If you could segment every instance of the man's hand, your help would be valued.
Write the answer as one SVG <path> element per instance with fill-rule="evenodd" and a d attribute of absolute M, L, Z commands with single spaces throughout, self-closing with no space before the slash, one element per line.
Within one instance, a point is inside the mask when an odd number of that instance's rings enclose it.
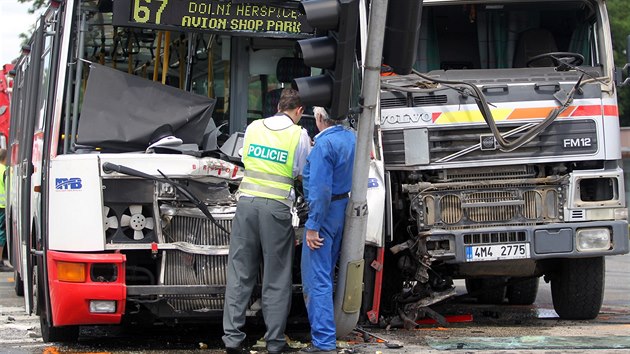
<path fill-rule="evenodd" d="M 306 244 L 311 250 L 315 250 L 321 247 L 323 244 L 324 239 L 320 237 L 319 238 L 319 233 L 318 231 L 310 230 L 306 230 Z"/>

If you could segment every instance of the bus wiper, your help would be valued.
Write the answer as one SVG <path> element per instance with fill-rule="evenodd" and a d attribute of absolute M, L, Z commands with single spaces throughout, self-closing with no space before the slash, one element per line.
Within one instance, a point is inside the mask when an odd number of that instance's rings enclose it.
<path fill-rule="evenodd" d="M 134 169 L 125 166 L 114 164 L 106 161 L 102 166 L 104 172 L 107 173 L 116 172 L 131 176 L 147 179 L 170 184 L 174 187 L 191 202 L 219 229 L 229 235 L 229 233 L 212 215 L 205 204 L 192 193 L 188 189 L 185 185 L 171 179 L 159 170 L 157 171 L 164 177 L 162 178 L 156 177 Z"/>

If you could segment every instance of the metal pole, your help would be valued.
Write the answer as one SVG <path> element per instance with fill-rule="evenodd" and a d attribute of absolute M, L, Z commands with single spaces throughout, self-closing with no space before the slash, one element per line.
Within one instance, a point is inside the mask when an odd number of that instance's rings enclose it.
<path fill-rule="evenodd" d="M 155 58 L 154 62 L 153 81 L 157 81 L 158 77 L 159 68 L 161 55 L 162 46 L 162 42 L 163 32 L 158 30 L 157 35 L 157 41 Z"/>
<path fill-rule="evenodd" d="M 66 100 L 64 114 L 64 144 L 63 153 L 66 154 L 70 151 L 71 129 L 71 119 L 72 85 L 67 83 L 66 88 Z M 73 70 L 72 66 L 75 64 L 69 64 L 68 67 L 68 73 L 67 71 L 68 79 L 68 83 L 72 82 Z"/>
<path fill-rule="evenodd" d="M 76 137 L 78 122 L 78 114 L 81 90 L 82 83 L 83 67 L 84 44 L 85 33 L 87 32 L 87 19 L 86 21 L 87 13 L 82 11 L 79 29 L 79 42 L 77 50 L 75 85 L 73 105 L 72 130 L 71 132 L 70 147 L 71 151 L 75 152 Z"/>
<path fill-rule="evenodd" d="M 367 43 L 362 90 L 364 105 L 359 121 L 350 201 L 346 210 L 346 216 L 339 262 L 339 270 L 334 301 L 336 329 L 338 337 L 346 335 L 354 329 L 358 321 L 361 302 L 365 238 L 367 227 L 367 193 L 368 177 L 375 121 L 377 112 L 377 102 L 380 89 L 380 73 L 388 0 L 373 0 L 371 4 Z"/>
<path fill-rule="evenodd" d="M 190 92 L 192 84 L 192 78 L 193 64 L 194 58 L 196 54 L 196 50 L 198 49 L 196 45 L 198 36 L 196 33 L 188 33 L 188 50 L 186 58 L 186 67 L 185 80 L 183 89 Z M 180 65 L 182 60 L 184 59 L 180 59 Z"/>
<path fill-rule="evenodd" d="M 170 56 L 171 31 L 166 31 L 165 33 L 164 44 L 164 50 L 162 68 L 162 76 L 161 80 L 162 84 L 166 84 L 166 81 L 168 73 L 169 66 Z"/>

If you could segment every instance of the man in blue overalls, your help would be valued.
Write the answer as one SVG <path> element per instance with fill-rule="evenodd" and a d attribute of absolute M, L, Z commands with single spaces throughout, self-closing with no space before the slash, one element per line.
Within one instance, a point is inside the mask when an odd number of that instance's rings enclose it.
<path fill-rule="evenodd" d="M 321 131 L 315 138 L 315 143 L 304 168 L 303 181 L 305 196 L 309 206 L 308 219 L 305 225 L 306 230 L 302 252 L 301 268 L 304 296 L 311 328 L 312 345 L 301 351 L 308 353 L 321 353 L 336 352 L 336 333 L 333 304 L 333 281 L 335 265 L 339 256 L 345 217 L 345 212 L 351 187 L 356 136 L 354 132 L 331 119 L 322 107 L 314 107 L 317 128 Z"/>

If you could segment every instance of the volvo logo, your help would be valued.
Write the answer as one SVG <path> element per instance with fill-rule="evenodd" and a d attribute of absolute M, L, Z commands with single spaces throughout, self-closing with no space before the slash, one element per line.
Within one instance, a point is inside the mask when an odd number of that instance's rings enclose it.
<path fill-rule="evenodd" d="M 481 135 L 480 138 L 480 148 L 482 151 L 489 150 L 496 150 L 497 148 L 496 143 L 496 139 L 491 135 Z"/>
<path fill-rule="evenodd" d="M 388 114 L 384 111 L 381 116 L 381 125 L 386 124 L 396 124 L 417 123 L 421 121 L 424 122 L 431 122 L 431 115 L 428 113 L 401 113 L 403 114 L 398 113 Z"/>

